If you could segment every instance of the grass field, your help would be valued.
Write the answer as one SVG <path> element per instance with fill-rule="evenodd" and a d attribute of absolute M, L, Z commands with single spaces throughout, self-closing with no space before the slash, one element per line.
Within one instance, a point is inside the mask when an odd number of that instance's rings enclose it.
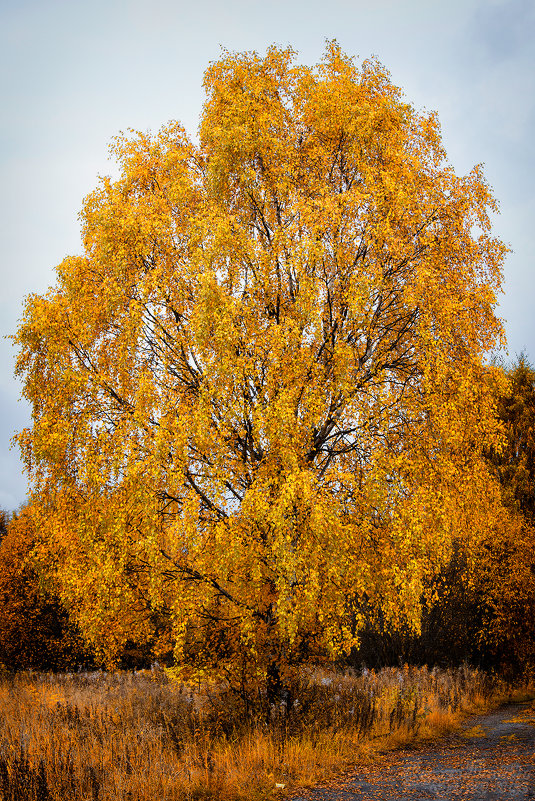
<path fill-rule="evenodd" d="M 358 759 L 371 759 L 377 750 L 394 747 L 410 740 L 431 737 L 455 727 L 466 713 L 487 709 L 512 695 L 511 686 L 468 668 L 451 671 L 411 667 L 373 671 L 333 673 L 318 669 L 304 670 L 287 703 L 245 715 L 244 703 L 225 686 L 198 685 L 190 688 L 171 679 L 165 671 L 155 666 L 151 671 L 106 673 L 102 671 L 61 674 L 21 673 L 0 678 L 0 801 L 173 801 L 181 799 L 224 799 L 228 801 L 250 801 L 283 797 L 292 788 L 310 784 Z M 530 687 L 517 687 L 514 694 L 529 693 Z"/>

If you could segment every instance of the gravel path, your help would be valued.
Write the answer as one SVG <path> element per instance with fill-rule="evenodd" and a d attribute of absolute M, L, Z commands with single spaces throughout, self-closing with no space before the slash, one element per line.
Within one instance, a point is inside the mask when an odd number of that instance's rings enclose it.
<path fill-rule="evenodd" d="M 422 748 L 387 753 L 371 766 L 359 767 L 334 784 L 317 788 L 292 796 L 291 801 L 426 801 L 433 798 L 437 801 L 517 801 L 521 799 L 535 799 L 535 706 L 528 704 L 517 704 L 504 707 L 492 714 L 473 718 L 465 722 L 462 732 L 446 739 L 440 743 Z"/>

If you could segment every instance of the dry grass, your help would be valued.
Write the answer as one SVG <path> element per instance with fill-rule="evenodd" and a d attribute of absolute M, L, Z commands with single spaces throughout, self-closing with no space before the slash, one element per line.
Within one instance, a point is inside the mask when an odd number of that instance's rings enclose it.
<path fill-rule="evenodd" d="M 0 680 L 0 801 L 171 801 L 186 799 L 264 800 L 281 796 L 290 788 L 312 783 L 358 759 L 370 758 L 375 752 L 419 738 L 435 736 L 456 726 L 465 714 L 486 709 L 507 697 L 512 690 L 505 683 L 466 668 L 451 672 L 408 667 L 371 672 L 338 674 L 317 670 L 304 671 L 288 706 L 272 707 L 269 713 L 245 716 L 242 702 L 223 687 L 198 687 L 194 690 L 169 680 L 163 670 L 122 673 L 88 672 L 61 675 L 28 673 L 5 676 Z"/>

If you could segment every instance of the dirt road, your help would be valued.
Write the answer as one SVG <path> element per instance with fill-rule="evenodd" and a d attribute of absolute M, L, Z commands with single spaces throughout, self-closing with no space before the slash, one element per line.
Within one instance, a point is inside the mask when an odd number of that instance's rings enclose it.
<path fill-rule="evenodd" d="M 492 714 L 467 720 L 461 733 L 448 738 L 441 743 L 423 748 L 393 752 L 383 755 L 375 765 L 358 768 L 338 783 L 293 795 L 291 801 L 428 801 L 432 799 L 439 801 L 515 801 L 535 798 L 535 708 L 528 703 L 504 707 Z"/>

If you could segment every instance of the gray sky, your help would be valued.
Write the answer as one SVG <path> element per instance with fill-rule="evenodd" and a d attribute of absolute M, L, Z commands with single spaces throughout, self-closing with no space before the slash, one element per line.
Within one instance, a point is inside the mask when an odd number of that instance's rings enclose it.
<path fill-rule="evenodd" d="M 292 45 L 300 63 L 315 64 L 321 59 L 326 39 L 336 38 L 344 51 L 360 60 L 376 54 L 414 106 L 438 111 L 448 158 L 459 175 L 481 162 L 502 208 L 494 231 L 514 250 L 505 263 L 505 292 L 498 312 L 505 318 L 510 357 L 524 350 L 535 361 L 535 318 L 531 313 L 535 214 L 534 166 L 535 150 L 535 0 L 291 0 L 188 0 L 0 0 L 1 140 L 0 154 L 2 183 L 0 218 L 2 247 L 0 304 L 2 335 L 13 334 L 21 314 L 23 297 L 31 292 L 44 292 L 55 280 L 54 268 L 67 255 L 81 252 L 78 214 L 84 197 L 96 186 L 98 174 L 114 174 L 107 148 L 112 137 L 126 128 L 156 131 L 170 119 L 179 119 L 194 136 L 203 102 L 202 77 L 209 62 L 219 57 L 220 49 L 264 51 L 269 44 Z M 28 424 L 30 413 L 13 378 L 13 349 L 8 340 L 0 339 L 0 508 L 13 509 L 24 500 L 27 489 L 17 451 L 8 445 L 14 432 Z"/>

